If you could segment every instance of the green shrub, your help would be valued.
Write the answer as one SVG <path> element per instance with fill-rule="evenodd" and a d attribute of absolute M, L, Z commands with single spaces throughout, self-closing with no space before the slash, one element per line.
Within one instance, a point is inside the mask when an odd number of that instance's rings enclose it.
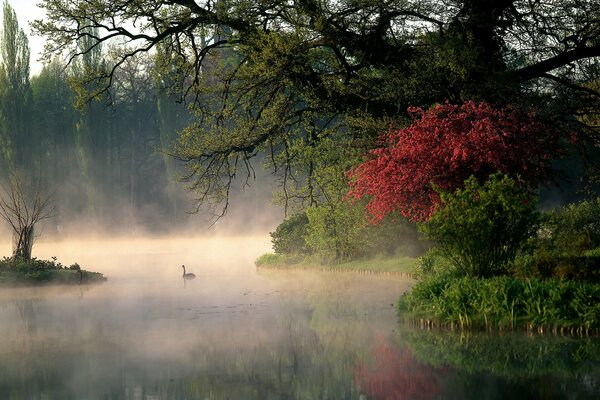
<path fill-rule="evenodd" d="M 50 260 L 42 260 L 34 258 L 27 260 L 21 257 L 5 257 L 0 260 L 0 284 L 4 285 L 9 284 L 23 285 L 32 284 L 45 284 L 49 283 L 56 284 L 77 284 L 81 282 L 101 282 L 107 279 L 100 273 L 83 270 L 76 262 L 69 267 L 64 266 L 54 257 Z"/>
<path fill-rule="evenodd" d="M 366 217 L 363 203 L 342 202 L 334 207 L 329 205 L 313 206 L 306 211 L 309 221 L 307 229 L 306 243 L 317 262 L 328 264 L 364 258 L 370 258 L 378 256 L 400 256 L 415 257 L 422 254 L 428 243 L 419 240 L 419 235 L 415 224 L 397 215 L 390 215 L 377 224 L 370 223 Z"/>
<path fill-rule="evenodd" d="M 551 219 L 549 223 L 553 237 L 552 244 L 558 249 L 567 253 L 574 254 L 583 254 L 585 251 L 600 247 L 600 198 L 595 199 L 572 204 L 565 206 L 551 214 Z"/>
<path fill-rule="evenodd" d="M 451 262 L 447 260 L 443 253 L 439 249 L 434 247 L 428 250 L 428 251 L 418 258 L 416 273 L 417 277 L 422 279 L 432 275 L 447 274 L 455 269 Z"/>
<path fill-rule="evenodd" d="M 465 182 L 465 187 L 453 193 L 441 193 L 441 202 L 439 207 L 429 220 L 420 226 L 422 232 L 437 245 L 439 249 L 454 266 L 468 276 L 494 276 L 507 273 L 510 264 L 524 246 L 526 240 L 535 233 L 540 214 L 535 210 L 535 198 L 512 179 L 500 174 L 494 174 L 482 186 L 473 176 Z"/>
<path fill-rule="evenodd" d="M 78 271 L 82 269 L 81 268 L 79 264 L 77 263 L 72 264 L 69 268 L 70 270 L 74 270 Z"/>
<path fill-rule="evenodd" d="M 529 243 L 530 255 L 519 257 L 513 265 L 513 274 L 522 277 L 551 277 L 584 280 L 600 282 L 600 198 L 592 201 L 585 201 L 569 205 L 557 210 L 543 214 L 540 226 L 536 235 Z"/>
<path fill-rule="evenodd" d="M 307 229 L 306 242 L 309 248 L 318 258 L 320 262 L 329 263 L 343 261 L 364 256 L 368 247 L 365 245 L 368 238 L 368 227 L 363 208 L 349 203 L 344 202 L 334 206 L 326 205 L 309 207 L 306 211 L 309 223 Z"/>
<path fill-rule="evenodd" d="M 287 217 L 271 234 L 274 252 L 281 255 L 308 255 L 309 253 L 305 240 L 308 223 L 308 218 L 305 213 L 300 213 Z"/>
<path fill-rule="evenodd" d="M 516 258 L 512 268 L 512 275 L 523 278 L 535 277 L 540 278 L 552 278 L 578 280 L 594 282 L 600 282 L 600 255 L 596 254 L 573 255 L 557 254 L 558 252 L 543 251 L 539 249 L 535 249 L 532 254 Z"/>

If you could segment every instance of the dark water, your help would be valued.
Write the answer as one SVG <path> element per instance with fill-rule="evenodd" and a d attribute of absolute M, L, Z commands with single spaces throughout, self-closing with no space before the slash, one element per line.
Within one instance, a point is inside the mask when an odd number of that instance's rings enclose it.
<path fill-rule="evenodd" d="M 270 248 L 266 238 L 221 239 L 115 241 L 40 243 L 34 249 L 39 257 L 57 256 L 64 263 L 79 262 L 85 267 L 105 273 L 110 279 L 103 285 L 87 287 L 16 289 L 0 289 L 0 399 L 591 399 L 600 399 L 600 344 L 599 340 L 518 335 L 467 335 L 422 331 L 399 325 L 391 304 L 411 283 L 403 278 L 304 272 L 256 271 L 252 261 Z M 180 265 L 185 264 L 198 278 L 183 284 Z"/>

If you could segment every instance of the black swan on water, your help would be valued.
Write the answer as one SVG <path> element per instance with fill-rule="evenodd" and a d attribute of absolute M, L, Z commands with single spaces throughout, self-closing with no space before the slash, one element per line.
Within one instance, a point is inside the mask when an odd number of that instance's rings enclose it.
<path fill-rule="evenodd" d="M 182 265 L 183 271 L 183 276 L 182 274 L 183 279 L 191 280 L 196 278 L 196 275 L 192 273 L 186 273 L 185 265 Z"/>

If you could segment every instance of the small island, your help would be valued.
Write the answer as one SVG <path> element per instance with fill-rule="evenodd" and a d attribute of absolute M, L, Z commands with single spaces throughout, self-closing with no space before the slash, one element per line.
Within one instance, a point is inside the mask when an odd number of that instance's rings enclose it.
<path fill-rule="evenodd" d="M 107 280 L 101 273 L 88 271 L 81 268 L 79 264 L 75 263 L 69 266 L 65 266 L 58 262 L 56 257 L 52 257 L 52 260 L 44 260 L 33 258 L 27 260 L 20 257 L 5 257 L 0 260 L 0 287 L 11 286 L 26 286 L 46 284 L 86 284 L 103 282 Z"/>
<path fill-rule="evenodd" d="M 52 198 L 43 188 L 40 179 L 34 185 L 23 185 L 24 180 L 17 172 L 13 171 L 7 184 L 0 185 L 0 218 L 10 225 L 13 241 L 13 251 L 12 257 L 5 257 L 0 260 L 0 286 L 23 286 L 43 284 L 77 284 L 102 282 L 107 279 L 100 273 L 83 270 L 77 262 L 67 267 L 58 262 L 56 257 L 52 257 L 52 260 L 42 260 L 32 257 L 32 249 L 35 237 L 35 227 L 40 221 L 54 217 L 55 210 Z"/>

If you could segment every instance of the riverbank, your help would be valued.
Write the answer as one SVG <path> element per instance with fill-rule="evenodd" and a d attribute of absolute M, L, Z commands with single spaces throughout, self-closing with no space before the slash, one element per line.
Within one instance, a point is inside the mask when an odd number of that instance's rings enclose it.
<path fill-rule="evenodd" d="M 410 257 L 382 257 L 329 264 L 323 264 L 309 258 L 301 259 L 297 259 L 289 258 L 275 254 L 269 253 L 261 256 L 254 262 L 257 268 L 288 270 L 298 269 L 299 270 L 317 270 L 337 272 L 353 272 L 365 274 L 384 274 L 405 276 L 411 278 L 415 276 L 418 259 Z"/>
<path fill-rule="evenodd" d="M 26 286 L 49 285 L 64 285 L 98 283 L 106 281 L 106 278 L 101 273 L 84 270 L 76 263 L 68 267 L 63 265 L 54 258 L 51 260 L 40 260 L 35 258 L 28 260 L 10 257 L 6 257 L 0 260 L 0 286 Z"/>

